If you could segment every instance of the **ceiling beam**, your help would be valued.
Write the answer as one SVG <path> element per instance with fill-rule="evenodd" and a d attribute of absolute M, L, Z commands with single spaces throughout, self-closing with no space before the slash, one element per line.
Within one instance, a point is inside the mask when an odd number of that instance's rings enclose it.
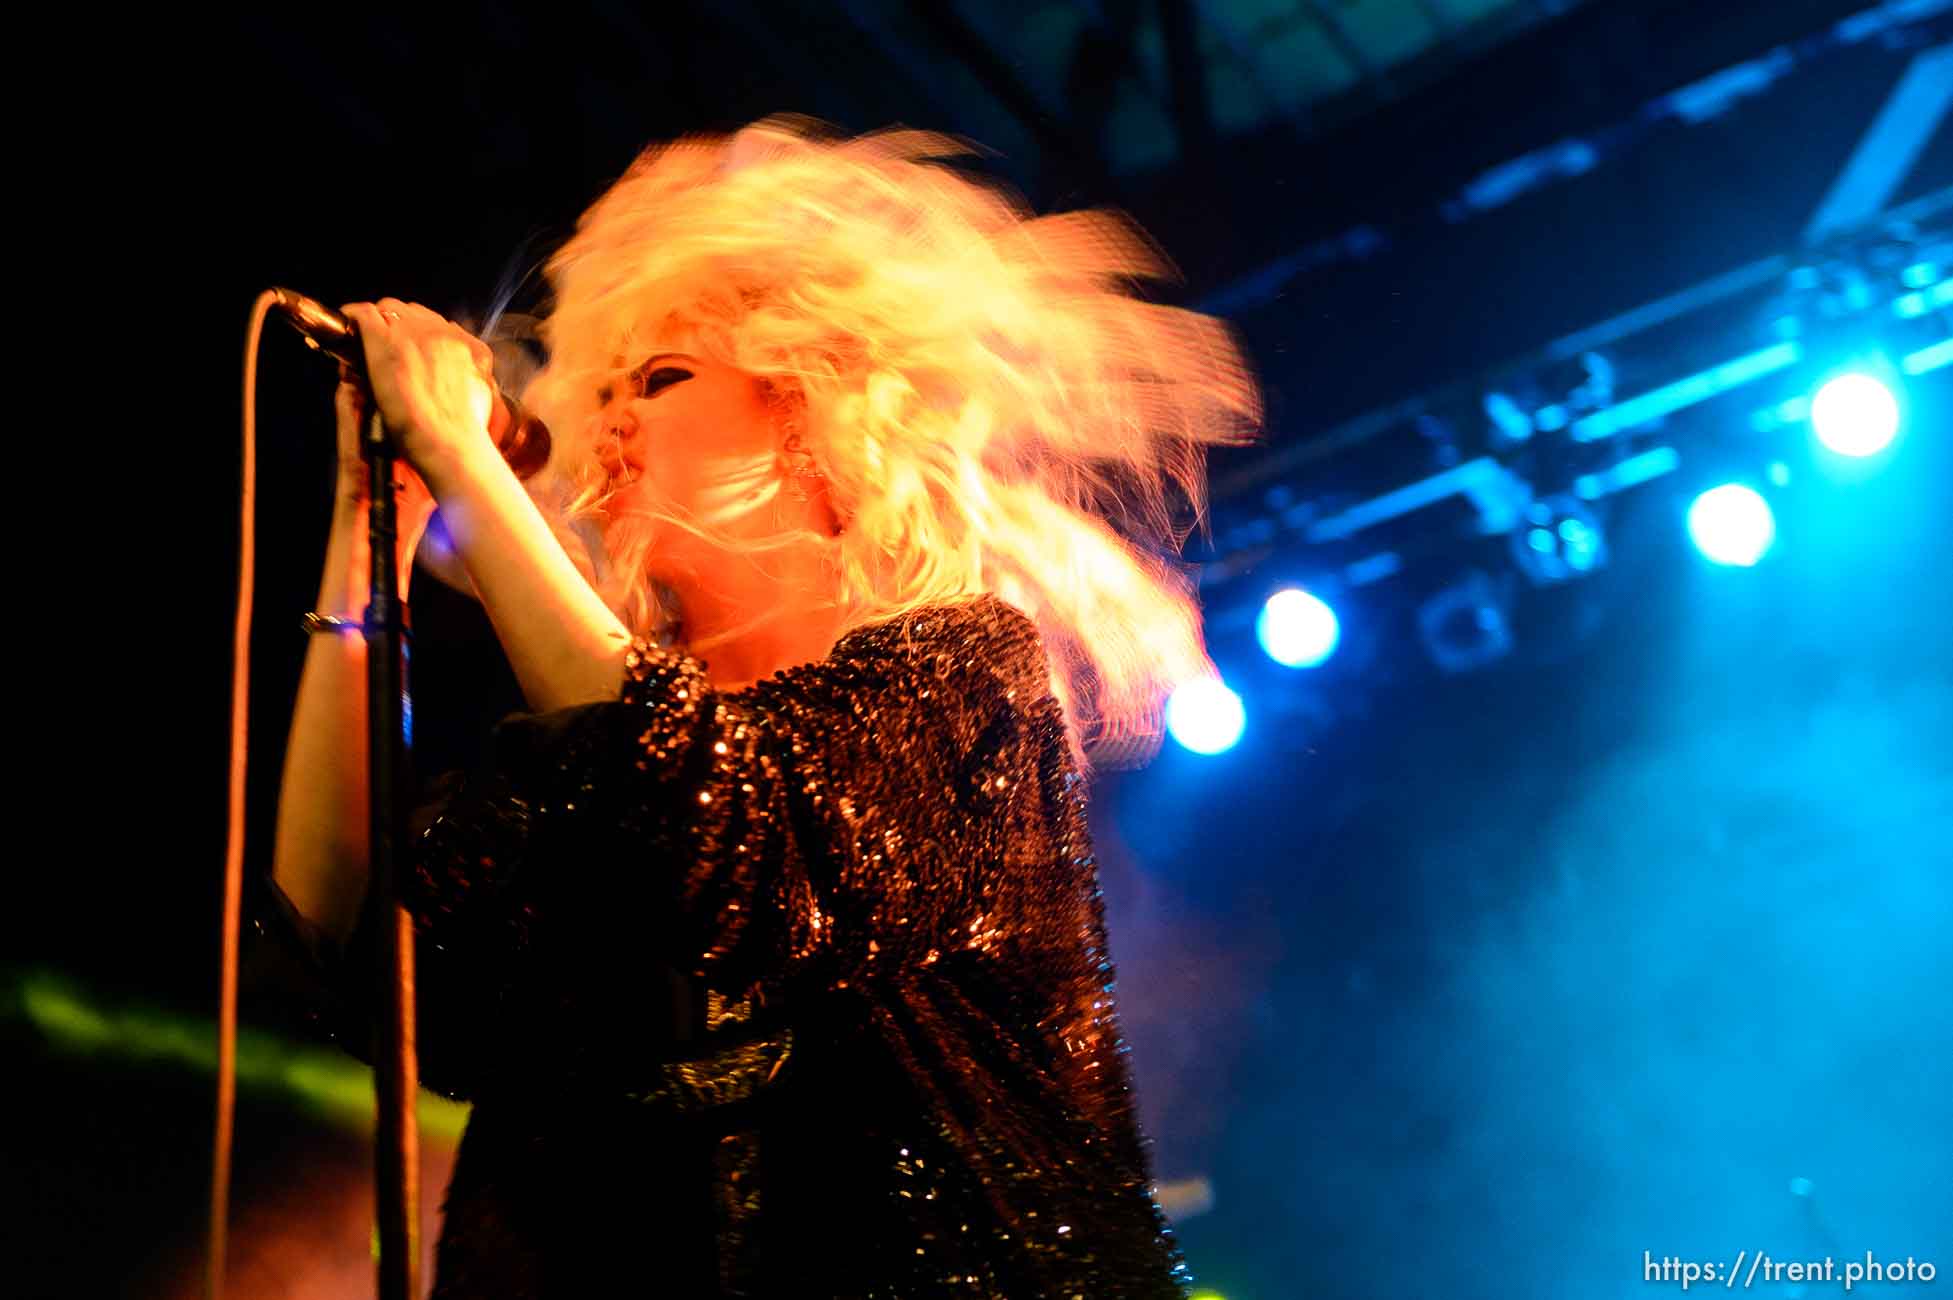
<path fill-rule="evenodd" d="M 1195 16 L 1196 0 L 1159 0 L 1168 71 L 1169 100 L 1179 139 L 1183 161 L 1199 164 L 1211 163 L 1216 134 L 1212 116 L 1206 66 L 1200 50 Z"/>
<path fill-rule="evenodd" d="M 1341 18 L 1322 0 L 1303 0 L 1303 6 L 1326 36 L 1330 44 L 1357 71 L 1360 83 L 1372 93 L 1373 98 L 1383 98 L 1390 90 L 1388 79 L 1379 66 L 1363 50 L 1351 35 Z"/>
<path fill-rule="evenodd" d="M 852 27 L 874 45 L 884 58 L 889 77 L 901 84 L 906 96 L 926 106 L 938 122 L 952 122 L 956 119 L 944 98 L 915 73 L 915 69 L 927 67 L 928 56 L 903 39 L 873 15 L 864 0 L 840 0 L 836 8 Z"/>
<path fill-rule="evenodd" d="M 1095 184 L 1109 187 L 1110 171 L 1098 150 L 1082 140 L 1071 122 L 1048 109 L 1008 63 L 965 18 L 953 0 L 914 0 L 912 9 L 949 54 L 964 65 L 989 93 L 1030 132 L 1049 156 L 1066 162 Z"/>
<path fill-rule="evenodd" d="M 1836 232 L 1847 229 L 1878 213 L 1912 168 L 1925 144 L 1931 139 L 1953 103 L 1953 42 L 1929 49 L 1913 58 L 1860 140 L 1808 224 L 1804 236 L 1806 243 L 1815 243 Z"/>
<path fill-rule="evenodd" d="M 1286 98 L 1277 93 L 1271 86 L 1262 60 L 1254 42 L 1245 36 L 1218 0 L 1191 0 L 1202 24 L 1215 34 L 1253 88 L 1299 136 L 1308 136 L 1313 126 L 1307 103 L 1299 98 Z"/>
<path fill-rule="evenodd" d="M 1452 43 L 1453 27 L 1447 16 L 1434 0 L 1414 0 L 1414 7 L 1420 11 L 1431 25 L 1435 34 L 1434 43 L 1443 46 L 1448 46 Z"/>

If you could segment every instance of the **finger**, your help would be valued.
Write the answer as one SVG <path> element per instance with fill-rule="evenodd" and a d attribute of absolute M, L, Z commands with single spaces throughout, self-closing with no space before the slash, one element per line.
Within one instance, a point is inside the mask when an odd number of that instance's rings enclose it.
<path fill-rule="evenodd" d="M 408 318 L 407 304 L 401 304 L 399 300 L 383 298 L 376 303 L 351 303 L 342 307 L 342 311 L 360 327 L 362 332 L 377 337 L 383 337 L 401 325 Z"/>
<path fill-rule="evenodd" d="M 365 373 L 368 378 L 384 373 L 391 364 L 394 350 L 399 342 L 392 337 L 391 322 L 385 319 L 377 306 L 371 303 L 351 303 L 343 305 L 341 311 L 354 325 L 359 337 L 365 361 Z"/>
<path fill-rule="evenodd" d="M 351 381 L 343 381 L 336 388 L 334 397 L 335 408 L 343 425 L 349 420 L 357 421 L 363 413 L 365 405 L 365 392 L 361 386 Z"/>
<path fill-rule="evenodd" d="M 366 375 L 362 369 L 341 359 L 338 363 L 338 385 L 351 387 L 356 395 L 362 399 L 366 397 L 369 391 Z"/>
<path fill-rule="evenodd" d="M 342 304 L 341 311 L 356 327 L 363 339 L 380 337 L 388 323 L 375 304 L 362 302 Z"/>
<path fill-rule="evenodd" d="M 379 300 L 377 306 L 383 315 L 390 314 L 399 318 L 411 318 L 425 323 L 444 322 L 445 318 L 431 309 L 420 304 L 408 302 L 397 298 L 386 297 Z"/>

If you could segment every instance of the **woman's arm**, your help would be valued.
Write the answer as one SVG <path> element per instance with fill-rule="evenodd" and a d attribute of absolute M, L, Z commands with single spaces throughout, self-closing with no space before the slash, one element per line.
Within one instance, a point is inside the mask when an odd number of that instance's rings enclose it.
<path fill-rule="evenodd" d="M 293 714 L 282 775 L 275 836 L 273 878 L 299 912 L 342 942 L 353 928 L 366 887 L 369 843 L 365 641 L 359 634 L 320 634 L 310 637 Z M 356 480 L 344 473 L 335 498 L 324 569 L 314 610 L 358 618 L 365 608 L 370 583 L 369 506 Z M 426 521 L 426 509 L 402 504 L 402 555 L 407 558 Z M 397 588 L 405 598 L 411 564 L 403 557 Z M 341 389 L 341 420 L 347 417 L 349 394 Z"/>
<path fill-rule="evenodd" d="M 428 354 L 432 348 L 460 349 L 465 377 L 467 337 L 448 325 L 444 334 L 386 343 L 368 334 L 369 372 L 383 409 L 391 406 L 396 431 L 405 424 L 405 398 L 416 398 L 399 472 L 401 563 L 398 591 L 407 597 L 413 550 L 437 504 L 534 711 L 616 698 L 630 636 L 575 569 L 486 432 L 459 414 L 464 400 L 441 400 L 456 383 L 454 358 Z M 288 741 L 274 846 L 273 879 L 301 914 L 341 941 L 353 930 L 366 889 L 370 849 L 366 717 L 366 646 L 356 634 L 318 635 L 309 645 Z M 368 512 L 358 437 L 368 409 L 351 383 L 342 383 L 337 397 L 341 475 L 315 611 L 357 616 L 365 609 L 369 581 Z M 363 327 L 377 314 L 361 308 Z"/>
<path fill-rule="evenodd" d="M 534 502 L 491 441 L 485 438 L 445 440 L 419 467 L 440 506 L 443 521 L 489 617 L 532 713 L 618 698 L 631 634 L 579 573 L 554 536 Z"/>

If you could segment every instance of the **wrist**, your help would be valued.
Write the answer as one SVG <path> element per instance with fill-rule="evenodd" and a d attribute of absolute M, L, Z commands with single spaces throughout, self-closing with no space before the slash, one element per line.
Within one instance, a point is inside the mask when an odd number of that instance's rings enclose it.
<path fill-rule="evenodd" d="M 456 489 L 464 490 L 479 478 L 489 466 L 487 457 L 499 463 L 499 454 L 491 443 L 446 440 L 435 443 L 432 448 L 423 453 L 416 468 L 438 503 L 443 500 Z"/>

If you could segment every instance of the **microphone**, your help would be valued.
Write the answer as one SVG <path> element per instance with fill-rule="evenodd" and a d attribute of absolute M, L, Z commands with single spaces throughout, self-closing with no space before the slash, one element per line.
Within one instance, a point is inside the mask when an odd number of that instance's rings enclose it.
<path fill-rule="evenodd" d="M 273 287 L 274 305 L 302 336 L 308 346 L 347 365 L 356 373 L 365 376 L 365 356 L 356 325 L 341 313 L 295 291 Z M 488 429 L 517 479 L 528 479 L 543 468 L 551 448 L 551 436 L 545 425 L 490 378 L 493 400 Z"/>

